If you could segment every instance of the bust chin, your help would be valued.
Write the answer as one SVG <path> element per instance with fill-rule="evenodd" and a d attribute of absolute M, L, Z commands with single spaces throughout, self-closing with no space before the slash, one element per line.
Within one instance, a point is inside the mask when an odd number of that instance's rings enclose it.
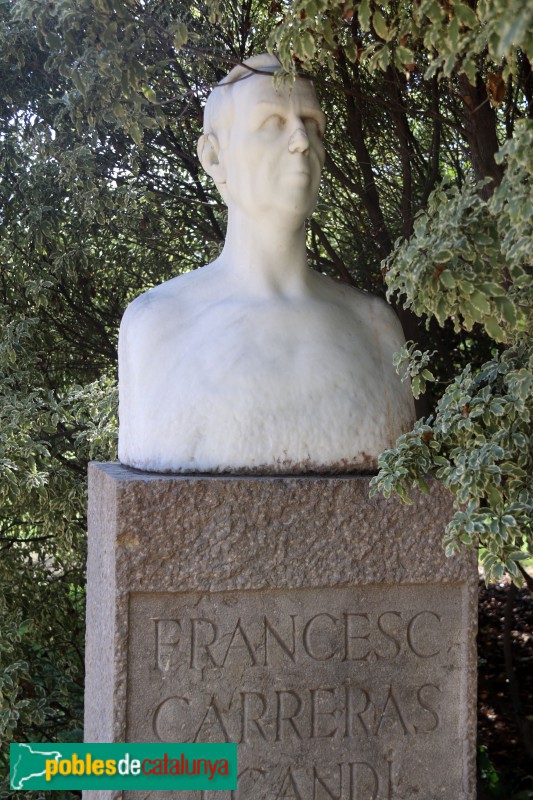
<path fill-rule="evenodd" d="M 259 56 L 247 62 L 254 71 L 239 66 L 223 81 L 213 109 L 206 108 L 204 132 L 198 147 L 203 166 L 214 179 L 229 207 L 227 237 L 221 256 L 209 266 L 175 278 L 141 295 L 128 307 L 122 321 L 119 340 L 119 459 L 125 464 L 144 470 L 172 472 L 243 472 L 266 473 L 341 472 L 375 468 L 380 451 L 393 446 L 397 437 L 413 426 L 414 412 L 410 386 L 401 383 L 392 366 L 392 355 L 404 344 L 400 323 L 385 302 L 312 271 L 306 264 L 305 219 L 314 207 L 324 155 L 322 142 L 323 116 L 309 81 L 297 80 L 292 92 L 275 90 L 269 74 L 278 63 L 270 56 Z"/>

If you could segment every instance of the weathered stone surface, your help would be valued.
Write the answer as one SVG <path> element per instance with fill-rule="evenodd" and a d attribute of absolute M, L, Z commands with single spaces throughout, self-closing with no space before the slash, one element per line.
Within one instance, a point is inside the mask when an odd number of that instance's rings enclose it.
<path fill-rule="evenodd" d="M 238 741 L 240 778 L 236 800 L 329 800 L 472 800 L 474 796 L 475 717 L 475 628 L 477 573 L 473 554 L 446 560 L 440 544 L 451 501 L 438 485 L 433 485 L 431 496 L 416 496 L 413 507 L 368 496 L 368 477 L 190 477 L 147 474 L 109 463 L 90 468 L 90 504 L 86 716 L 86 741 Z M 204 800 L 226 800 L 230 793 L 205 794 Z"/>

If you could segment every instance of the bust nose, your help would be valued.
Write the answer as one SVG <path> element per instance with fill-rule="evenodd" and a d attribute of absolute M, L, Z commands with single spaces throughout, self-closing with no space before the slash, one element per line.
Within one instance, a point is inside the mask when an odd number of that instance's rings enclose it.
<path fill-rule="evenodd" d="M 307 154 L 309 151 L 309 140 L 305 129 L 301 123 L 299 123 L 291 135 L 288 144 L 289 153 L 297 153 Z"/>

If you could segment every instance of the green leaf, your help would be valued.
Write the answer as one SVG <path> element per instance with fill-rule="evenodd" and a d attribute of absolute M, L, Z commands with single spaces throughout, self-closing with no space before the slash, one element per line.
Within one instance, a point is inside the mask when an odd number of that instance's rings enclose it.
<path fill-rule="evenodd" d="M 388 41 L 390 34 L 389 28 L 382 13 L 377 9 L 372 16 L 372 20 L 374 29 L 378 36 L 387 41 Z"/>
<path fill-rule="evenodd" d="M 440 281 L 446 289 L 454 289 L 456 286 L 456 282 L 454 277 L 452 273 L 449 269 L 443 269 L 439 276 Z"/>
<path fill-rule="evenodd" d="M 142 132 L 139 126 L 135 121 L 130 125 L 129 132 L 133 140 L 138 147 L 142 144 Z"/>
<path fill-rule="evenodd" d="M 86 86 L 84 82 L 81 77 L 79 70 L 76 68 L 71 71 L 71 78 L 74 85 L 78 91 L 82 94 L 85 92 Z"/>
<path fill-rule="evenodd" d="M 516 310 L 514 304 L 507 297 L 501 296 L 499 297 L 495 297 L 494 299 L 496 306 L 507 322 L 512 325 L 515 325 L 517 320 Z"/>
<path fill-rule="evenodd" d="M 308 17 L 313 17 L 318 14 L 320 9 L 319 4 L 317 0 L 311 0 L 306 3 L 303 7 Z"/>
<path fill-rule="evenodd" d="M 415 57 L 413 51 L 407 47 L 401 46 L 396 47 L 395 52 L 396 58 L 404 65 L 411 64 L 415 61 Z"/>
<path fill-rule="evenodd" d="M 113 103 L 112 110 L 114 115 L 116 119 L 122 119 L 124 118 L 126 113 L 124 108 L 122 104 L 120 102 L 116 101 Z"/>
<path fill-rule="evenodd" d="M 459 22 L 456 17 L 452 17 L 447 29 L 447 34 L 450 40 L 452 47 L 452 53 L 450 54 L 451 58 L 455 61 L 457 57 L 459 29 Z"/>
<path fill-rule="evenodd" d="M 470 301 L 474 307 L 480 311 L 485 314 L 489 314 L 491 310 L 490 305 L 488 301 L 486 296 L 481 292 L 475 289 L 470 296 Z"/>
<path fill-rule="evenodd" d="M 182 48 L 186 44 L 188 40 L 188 31 L 187 27 L 183 22 L 179 22 L 176 26 L 173 43 L 175 49 L 178 50 Z"/>
<path fill-rule="evenodd" d="M 60 36 L 56 33 L 52 31 L 45 32 L 45 37 L 46 41 L 52 52 L 57 52 L 62 48 L 63 42 Z"/>
<path fill-rule="evenodd" d="M 336 44 L 334 31 L 330 20 L 326 18 L 322 23 L 321 28 L 321 32 L 326 42 L 330 47 L 334 48 Z"/>
<path fill-rule="evenodd" d="M 478 289 L 488 296 L 496 297 L 497 296 L 501 296 L 505 294 L 505 289 L 501 285 L 494 283 L 483 283 L 479 285 Z"/>
<path fill-rule="evenodd" d="M 485 322 L 485 317 L 481 311 L 475 306 L 468 301 L 470 300 L 463 299 L 460 310 L 466 320 L 467 317 L 470 317 L 474 322 L 483 323 Z M 470 329 L 471 325 L 467 325 L 467 329 Z"/>
<path fill-rule="evenodd" d="M 488 484 L 486 488 L 486 492 L 492 508 L 496 509 L 502 501 L 502 495 L 500 490 L 493 484 Z"/>
<path fill-rule="evenodd" d="M 506 342 L 506 334 L 493 317 L 488 317 L 484 322 L 485 328 L 489 334 L 492 338 L 499 342 Z"/>
<path fill-rule="evenodd" d="M 314 38 L 312 34 L 309 30 L 303 32 L 300 38 L 303 53 L 309 58 L 313 57 L 316 51 L 316 46 Z"/>
<path fill-rule="evenodd" d="M 434 255 L 434 262 L 438 264 L 447 262 L 453 260 L 453 254 L 451 250 L 447 248 L 443 248 L 438 250 Z"/>
<path fill-rule="evenodd" d="M 346 56 L 350 61 L 351 63 L 355 63 L 359 61 L 361 52 L 355 41 L 350 37 L 343 45 L 343 49 Z"/>
<path fill-rule="evenodd" d="M 528 552 L 520 551 L 514 551 L 509 554 L 508 558 L 514 561 L 522 561 L 527 560 L 531 557 L 529 553 Z"/>
<path fill-rule="evenodd" d="M 388 46 L 384 45 L 379 48 L 376 54 L 375 59 L 375 64 L 381 71 L 385 71 L 389 65 L 391 52 Z"/>
<path fill-rule="evenodd" d="M 153 104 L 157 103 L 157 96 L 155 92 L 152 88 L 148 86 L 143 86 L 142 91 L 147 100 Z"/>
<path fill-rule="evenodd" d="M 460 22 L 470 28 L 474 28 L 479 25 L 479 21 L 474 11 L 466 5 L 462 3 L 458 3 L 453 6 L 453 12 Z"/>
<path fill-rule="evenodd" d="M 431 2 L 426 2 L 423 6 L 423 10 L 427 17 L 434 23 L 438 23 L 442 21 L 444 17 L 444 12 L 437 0 L 431 0 Z"/>
<path fill-rule="evenodd" d="M 419 477 L 418 480 L 418 485 L 421 491 L 425 494 L 429 495 L 430 493 L 430 487 L 424 477 Z"/>
<path fill-rule="evenodd" d="M 366 32 L 370 30 L 370 19 L 371 13 L 369 0 L 361 0 L 358 9 L 358 17 L 362 30 Z"/>

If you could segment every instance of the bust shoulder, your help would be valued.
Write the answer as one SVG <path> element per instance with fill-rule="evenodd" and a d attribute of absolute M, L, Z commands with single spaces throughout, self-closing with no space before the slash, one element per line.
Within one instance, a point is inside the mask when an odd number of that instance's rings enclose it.
<path fill-rule="evenodd" d="M 383 349 L 387 357 L 392 358 L 392 354 L 398 351 L 405 344 L 405 339 L 402 326 L 398 316 L 390 304 L 383 298 L 376 295 L 371 295 L 371 304 L 369 308 L 373 318 L 378 329 Z"/>
<path fill-rule="evenodd" d="M 170 332 L 168 325 L 177 325 L 189 309 L 193 309 L 205 302 L 209 293 L 209 282 L 207 278 L 211 265 L 205 267 L 186 272 L 148 290 L 137 297 L 127 306 L 121 322 L 119 338 L 127 341 L 132 336 L 141 335 L 144 340 L 147 336 L 153 343 L 154 337 L 165 338 Z"/>
<path fill-rule="evenodd" d="M 319 273 L 315 273 L 318 279 L 317 287 L 321 294 L 340 305 L 360 319 L 372 324 L 373 328 L 376 323 L 383 333 L 396 339 L 399 337 L 403 344 L 403 331 L 398 318 L 392 307 L 380 296 L 366 292 L 354 287 L 323 275 Z"/>
<path fill-rule="evenodd" d="M 152 313 L 159 312 L 159 310 L 167 304 L 174 302 L 190 289 L 192 284 L 196 283 L 201 270 L 196 270 L 178 275 L 173 278 L 146 291 L 139 295 L 128 305 L 124 314 L 124 318 L 128 321 L 140 320 Z"/>
<path fill-rule="evenodd" d="M 354 308 L 365 308 L 369 316 L 373 318 L 377 316 L 381 321 L 388 321 L 390 323 L 398 318 L 392 308 L 383 297 L 361 290 L 357 288 L 341 284 L 347 288 L 347 299 Z"/>
<path fill-rule="evenodd" d="M 388 380 L 396 384 L 395 370 L 393 366 L 393 355 L 401 349 L 405 342 L 402 325 L 396 313 L 392 307 L 383 297 L 359 290 L 350 286 L 332 281 L 342 294 L 343 305 L 356 325 L 360 326 L 358 333 L 364 340 L 365 336 L 374 359 L 380 359 Z M 408 383 L 403 383 L 401 389 L 401 395 L 408 395 L 403 399 L 409 406 L 412 402 Z"/>

